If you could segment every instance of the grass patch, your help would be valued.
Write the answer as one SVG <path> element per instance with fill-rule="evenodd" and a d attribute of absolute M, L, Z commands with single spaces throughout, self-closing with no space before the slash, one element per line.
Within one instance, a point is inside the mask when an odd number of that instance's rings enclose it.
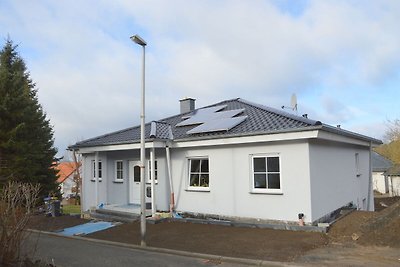
<path fill-rule="evenodd" d="M 81 212 L 81 206 L 79 205 L 63 205 L 63 214 L 80 214 Z"/>

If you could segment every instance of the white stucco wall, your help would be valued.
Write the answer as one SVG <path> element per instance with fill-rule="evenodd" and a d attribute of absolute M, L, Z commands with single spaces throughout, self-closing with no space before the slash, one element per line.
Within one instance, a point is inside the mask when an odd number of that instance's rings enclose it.
<path fill-rule="evenodd" d="M 312 219 L 316 220 L 334 210 L 351 202 L 355 204 L 360 209 L 366 210 L 368 198 L 369 168 L 369 148 L 365 147 L 348 145 L 318 140 L 310 141 L 310 161 L 311 183 Z M 357 175 L 355 155 L 357 152 L 359 156 L 359 170 Z M 371 185 L 370 200 L 370 210 L 373 210 L 373 200 L 372 187 Z"/>
<path fill-rule="evenodd" d="M 390 176 L 388 177 L 389 187 L 389 195 L 392 196 L 400 196 L 400 176 Z"/>
<path fill-rule="evenodd" d="M 60 184 L 61 188 L 61 193 L 63 198 L 65 198 L 72 194 L 72 188 L 74 185 L 75 184 L 73 180 L 73 174 L 70 175 L 70 176 L 65 179 L 63 183 Z"/>
<path fill-rule="evenodd" d="M 175 149 L 171 150 L 172 170 L 173 181 L 176 200 L 176 211 L 189 212 L 253 218 L 294 221 L 298 221 L 298 213 L 306 214 L 305 221 L 309 220 L 311 212 L 309 175 L 308 154 L 308 145 L 306 141 L 281 142 L 246 145 L 216 146 L 205 148 Z M 256 154 L 269 154 L 279 153 L 281 160 L 281 182 L 282 194 L 261 194 L 251 193 L 251 155 Z M 187 191 L 189 181 L 188 174 L 188 157 L 202 157 L 209 157 L 210 179 L 210 192 Z"/>
<path fill-rule="evenodd" d="M 98 201 L 96 205 L 96 192 L 95 194 L 96 186 L 96 182 L 92 180 L 93 176 L 92 171 L 92 160 L 95 160 L 95 154 L 87 154 L 83 155 L 82 178 L 82 197 L 81 202 L 82 206 L 82 210 L 85 211 L 101 203 L 106 203 L 107 199 L 107 186 L 106 188 L 108 178 L 106 174 L 108 169 L 106 162 L 107 162 L 107 156 L 102 151 L 99 155 L 98 160 L 102 162 L 102 176 L 101 181 L 98 182 Z"/>
<path fill-rule="evenodd" d="M 128 204 L 129 200 L 129 174 L 129 161 L 139 161 L 140 159 L 139 150 L 126 150 L 124 151 L 112 151 L 99 153 L 99 158 L 102 162 L 102 181 L 98 183 L 98 205 L 102 203 L 107 204 Z M 158 183 L 155 184 L 156 200 L 156 209 L 164 211 L 169 209 L 169 184 L 166 169 L 165 149 L 156 149 L 155 157 L 158 165 Z M 95 158 L 95 154 L 85 154 L 83 158 L 83 172 L 82 207 L 84 211 L 92 207 L 96 206 L 95 191 L 96 182 L 92 181 L 92 162 Z M 122 182 L 115 182 L 115 161 L 123 160 L 124 178 Z M 149 167 L 147 162 L 150 158 L 149 149 L 146 152 L 146 163 L 145 174 L 147 179 Z M 145 185 L 150 187 L 150 184 Z"/>
<path fill-rule="evenodd" d="M 352 202 L 361 209 L 365 209 L 367 205 L 369 176 L 369 148 L 335 142 L 330 142 L 313 139 L 301 139 L 294 141 L 261 142 L 258 138 L 254 143 L 233 145 L 229 144 L 197 147 L 192 143 L 190 147 L 186 147 L 181 143 L 176 147 L 171 148 L 172 177 L 177 211 L 227 216 L 289 221 L 298 221 L 298 213 L 303 213 L 305 221 L 309 223 L 314 221 L 342 206 Z M 127 204 L 129 200 L 129 160 L 139 161 L 139 150 L 116 151 L 100 152 L 99 157 L 103 165 L 103 173 L 102 182 L 98 182 L 98 203 L 111 204 Z M 282 194 L 255 193 L 252 190 L 252 155 L 279 155 Z M 205 157 L 209 158 L 210 181 L 209 192 L 202 192 L 188 190 L 189 179 L 188 170 L 188 159 L 194 157 Z M 156 187 L 156 196 L 157 210 L 169 210 L 169 185 L 166 162 L 165 148 L 157 148 L 156 153 L 156 159 L 158 163 L 158 183 Z M 82 199 L 83 211 L 95 206 L 95 187 L 96 183 L 92 181 L 92 162 L 95 158 L 95 154 L 84 154 L 83 161 L 83 178 Z M 115 175 L 115 160 L 124 160 L 125 175 L 123 183 L 114 183 Z M 359 171 L 356 170 L 355 156 L 357 152 L 359 159 Z M 371 185 L 370 209 L 373 209 L 373 197 Z M 150 157 L 148 148 L 146 154 L 146 163 Z M 148 166 L 146 166 L 146 175 L 148 175 Z"/>
<path fill-rule="evenodd" d="M 373 189 L 383 194 L 384 194 L 388 192 L 388 185 L 386 181 L 388 179 L 384 176 L 384 172 L 373 172 Z"/>

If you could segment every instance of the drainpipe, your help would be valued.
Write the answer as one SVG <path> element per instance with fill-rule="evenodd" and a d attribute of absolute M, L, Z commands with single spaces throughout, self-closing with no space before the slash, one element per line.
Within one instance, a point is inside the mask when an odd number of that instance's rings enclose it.
<path fill-rule="evenodd" d="M 166 153 L 167 165 L 168 175 L 170 187 L 170 213 L 172 214 L 174 210 L 175 203 L 174 199 L 174 195 L 172 179 L 171 170 L 170 152 L 171 151 L 167 143 L 166 148 Z"/>
<path fill-rule="evenodd" d="M 367 205 L 367 211 L 371 210 L 370 209 L 370 202 L 372 187 L 371 189 L 372 183 L 372 143 L 370 140 L 369 153 L 369 173 L 368 188 Z"/>
<path fill-rule="evenodd" d="M 98 177 L 98 170 L 99 172 L 98 163 L 99 165 L 98 154 L 100 153 L 96 152 L 95 153 L 95 162 L 94 171 L 95 187 L 95 203 L 96 209 L 98 206 L 98 182 L 99 184 Z"/>
<path fill-rule="evenodd" d="M 154 147 L 150 149 L 150 161 L 151 167 L 150 165 L 151 174 L 150 172 L 151 182 L 151 201 L 152 213 L 152 217 L 154 217 L 156 212 L 155 189 L 155 149 Z"/>

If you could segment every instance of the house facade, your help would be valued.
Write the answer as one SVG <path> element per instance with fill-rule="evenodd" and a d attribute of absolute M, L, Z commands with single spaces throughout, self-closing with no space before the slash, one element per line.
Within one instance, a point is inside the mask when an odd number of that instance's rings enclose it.
<path fill-rule="evenodd" d="M 80 169 L 80 165 L 75 163 L 76 162 L 60 162 L 54 167 L 59 171 L 58 174 L 57 183 L 59 184 L 60 188 L 60 192 L 62 196 L 63 199 L 69 198 L 71 195 L 75 195 L 76 185 L 76 180 L 75 182 L 74 177 L 77 173 L 79 167 Z"/>
<path fill-rule="evenodd" d="M 400 196 L 400 166 L 399 164 L 395 164 L 387 170 L 384 174 L 385 177 L 387 181 L 387 192 L 391 197 Z"/>
<path fill-rule="evenodd" d="M 390 160 L 386 158 L 374 151 L 372 153 L 372 167 L 373 183 L 373 187 L 374 191 L 379 192 L 377 193 L 385 194 L 389 193 L 390 186 L 390 182 L 389 177 L 384 173 L 388 170 L 393 166 L 393 164 Z"/>
<path fill-rule="evenodd" d="M 350 204 L 362 210 L 373 210 L 371 151 L 372 147 L 381 143 L 379 140 L 327 125 L 317 121 L 239 99 L 228 100 L 199 109 L 194 108 L 194 99 L 181 99 L 181 111 L 178 115 L 146 124 L 146 161 L 145 165 L 146 199 L 153 211 L 167 211 L 171 208 L 177 211 L 201 215 L 288 221 L 297 221 L 299 214 L 304 214 L 305 223 L 317 222 L 337 209 Z M 83 162 L 82 207 L 84 211 L 103 205 L 138 205 L 140 201 L 140 127 L 134 127 L 79 142 L 69 148 L 82 154 Z"/>

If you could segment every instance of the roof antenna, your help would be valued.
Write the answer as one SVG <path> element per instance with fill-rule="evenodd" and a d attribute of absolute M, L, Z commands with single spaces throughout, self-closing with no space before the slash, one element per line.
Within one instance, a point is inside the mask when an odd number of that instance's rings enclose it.
<path fill-rule="evenodd" d="M 297 109 L 298 111 L 297 107 L 298 107 L 296 94 L 293 93 L 291 97 L 291 103 L 290 107 L 283 106 L 280 108 L 284 109 L 287 108 L 285 109 L 290 109 L 296 112 L 297 115 Z"/>

